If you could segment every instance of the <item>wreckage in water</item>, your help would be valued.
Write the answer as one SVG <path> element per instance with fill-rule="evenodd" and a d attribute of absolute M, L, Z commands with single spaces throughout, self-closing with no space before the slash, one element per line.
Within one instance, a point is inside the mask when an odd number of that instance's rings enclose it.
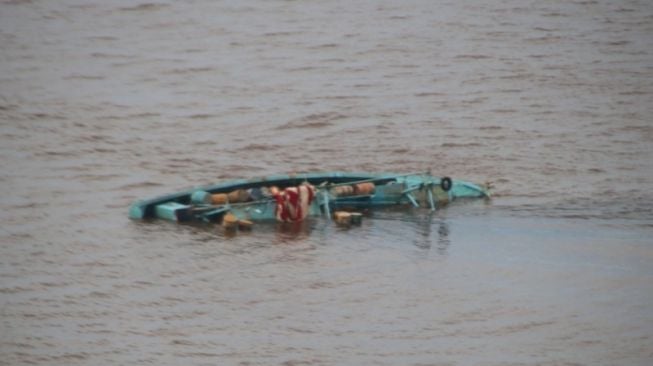
<path fill-rule="evenodd" d="M 398 205 L 405 205 L 435 210 L 452 201 L 465 198 L 488 198 L 489 194 L 486 188 L 472 183 L 443 177 L 436 177 L 429 174 L 388 174 L 329 172 L 271 176 L 257 179 L 227 181 L 222 183 L 136 202 L 130 207 L 129 216 L 133 219 L 164 219 L 176 221 L 194 221 L 217 222 L 236 219 L 249 222 L 264 220 L 273 220 L 291 222 L 302 221 L 306 216 L 323 215 L 330 218 L 335 211 L 349 208 L 360 209 Z"/>

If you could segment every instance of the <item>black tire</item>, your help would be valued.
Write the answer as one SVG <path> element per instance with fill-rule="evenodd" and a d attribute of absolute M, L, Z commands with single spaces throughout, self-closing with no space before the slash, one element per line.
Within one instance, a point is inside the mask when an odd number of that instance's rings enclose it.
<path fill-rule="evenodd" d="M 450 190 L 452 187 L 452 182 L 451 178 L 447 177 L 443 177 L 440 182 L 440 187 L 446 192 L 450 191 Z"/>

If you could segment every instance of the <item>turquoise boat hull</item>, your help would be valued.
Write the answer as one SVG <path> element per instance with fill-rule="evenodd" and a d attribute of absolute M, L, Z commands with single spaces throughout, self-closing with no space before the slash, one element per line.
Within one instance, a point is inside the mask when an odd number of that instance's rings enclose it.
<path fill-rule="evenodd" d="M 370 208 L 386 206 L 405 205 L 434 210 L 454 200 L 466 198 L 489 198 L 489 193 L 485 188 L 469 182 L 424 174 L 360 173 L 328 172 L 285 175 L 276 175 L 253 179 L 234 180 L 135 202 L 130 208 L 129 217 L 136 220 L 153 219 L 164 219 L 174 221 L 217 221 L 228 211 L 240 218 L 254 221 L 275 220 L 275 202 L 269 198 L 251 202 L 220 205 L 197 203 L 197 198 L 207 194 L 226 193 L 236 190 L 276 186 L 281 188 L 295 186 L 308 182 L 316 187 L 316 198 L 310 206 L 310 215 L 328 215 L 338 209 L 351 208 Z M 373 195 L 335 197 L 332 191 L 333 187 L 370 181 L 376 185 Z"/>

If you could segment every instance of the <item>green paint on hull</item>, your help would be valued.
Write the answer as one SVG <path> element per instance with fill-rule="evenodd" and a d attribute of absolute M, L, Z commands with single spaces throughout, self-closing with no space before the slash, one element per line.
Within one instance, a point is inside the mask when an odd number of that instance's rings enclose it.
<path fill-rule="evenodd" d="M 359 173 L 329 172 L 331 173 L 311 173 L 287 175 L 277 175 L 247 180 L 235 180 L 135 202 L 130 208 L 129 217 L 133 219 L 159 218 L 176 221 L 195 220 L 213 221 L 225 212 L 230 211 L 240 218 L 257 221 L 264 220 L 274 220 L 275 203 L 270 199 L 222 206 L 212 206 L 206 203 L 208 194 L 227 193 L 237 189 L 245 189 L 274 186 L 283 187 L 295 186 L 307 182 L 315 186 L 319 190 L 316 199 L 311 206 L 311 215 L 317 215 L 343 207 L 369 207 L 395 205 L 416 205 L 421 207 L 434 209 L 451 201 L 462 198 L 486 198 L 490 195 L 484 188 L 469 182 L 454 180 L 450 190 L 446 193 L 441 187 L 441 178 L 425 174 Z M 335 197 L 328 191 L 331 186 L 370 180 L 377 185 L 374 194 L 366 196 Z"/>

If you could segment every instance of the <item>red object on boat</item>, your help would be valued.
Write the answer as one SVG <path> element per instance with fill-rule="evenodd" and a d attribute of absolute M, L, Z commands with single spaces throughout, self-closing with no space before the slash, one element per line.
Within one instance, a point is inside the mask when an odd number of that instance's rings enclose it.
<path fill-rule="evenodd" d="M 315 196 L 315 188 L 309 184 L 303 184 L 297 187 L 289 187 L 274 195 L 276 202 L 276 217 L 279 222 L 299 222 L 304 220 L 309 213 L 309 208 Z"/>

